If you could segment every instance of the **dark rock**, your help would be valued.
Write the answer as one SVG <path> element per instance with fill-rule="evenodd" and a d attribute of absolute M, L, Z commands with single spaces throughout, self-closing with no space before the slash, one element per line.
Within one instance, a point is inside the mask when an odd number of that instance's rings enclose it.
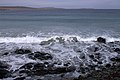
<path fill-rule="evenodd" d="M 48 64 L 47 67 L 54 67 L 54 63 L 50 63 L 52 64 Z"/>
<path fill-rule="evenodd" d="M 31 53 L 31 51 L 27 49 L 18 49 L 14 52 L 17 54 L 24 54 Z"/>
<path fill-rule="evenodd" d="M 95 55 L 95 58 L 100 59 L 102 57 L 99 55 Z"/>
<path fill-rule="evenodd" d="M 98 64 L 104 64 L 100 61 L 98 61 Z"/>
<path fill-rule="evenodd" d="M 95 53 L 95 55 L 100 55 L 100 53 Z"/>
<path fill-rule="evenodd" d="M 97 47 L 95 47 L 94 52 L 98 51 L 100 49 Z"/>
<path fill-rule="evenodd" d="M 61 42 L 61 44 L 65 42 L 65 39 L 62 37 L 58 37 L 55 39 L 59 41 L 60 44 Z"/>
<path fill-rule="evenodd" d="M 71 72 L 75 70 L 75 67 L 71 66 L 67 67 L 59 67 L 49 66 L 45 66 L 45 64 L 43 63 L 28 63 L 24 65 L 23 65 L 20 69 L 19 71 L 18 69 L 19 73 L 26 73 L 28 75 L 36 75 L 40 76 L 38 75 L 52 74 L 57 74 L 64 73 Z M 32 69 L 31 67 L 32 64 Z"/>
<path fill-rule="evenodd" d="M 83 74 L 85 74 L 85 68 L 81 67 L 80 68 L 80 72 Z"/>
<path fill-rule="evenodd" d="M 79 78 L 75 78 L 72 80 L 81 80 Z"/>
<path fill-rule="evenodd" d="M 95 67 L 97 67 L 97 65 L 88 65 L 88 66 L 91 70 L 95 70 Z"/>
<path fill-rule="evenodd" d="M 120 53 L 120 48 L 115 48 L 114 50 L 115 52 Z"/>
<path fill-rule="evenodd" d="M 79 58 L 84 59 L 85 59 L 85 54 L 83 53 L 81 53 L 79 57 Z"/>
<path fill-rule="evenodd" d="M 69 61 L 68 63 L 65 63 L 64 66 L 69 66 L 70 65 Z"/>
<path fill-rule="evenodd" d="M 94 55 L 90 55 L 88 56 L 92 59 L 94 59 Z"/>
<path fill-rule="evenodd" d="M 13 80 L 25 80 L 25 77 L 18 77 Z"/>
<path fill-rule="evenodd" d="M 35 60 L 37 59 L 44 60 L 52 59 L 53 58 L 49 53 L 39 52 L 35 52 L 28 55 L 28 57 L 32 59 L 36 59 Z"/>
<path fill-rule="evenodd" d="M 120 58 L 118 57 L 114 57 L 116 58 L 112 58 L 110 59 L 111 61 L 120 62 Z"/>
<path fill-rule="evenodd" d="M 112 58 L 109 60 L 114 61 L 115 61 L 115 58 Z"/>
<path fill-rule="evenodd" d="M 21 67 L 20 68 L 19 73 L 24 73 L 28 75 L 39 75 L 37 74 L 42 75 L 43 75 L 47 72 L 44 71 L 45 65 L 42 63 L 28 63 L 26 64 Z"/>
<path fill-rule="evenodd" d="M 8 71 L 8 70 L 10 66 L 11 65 L 6 64 L 8 63 L 2 62 L 0 60 L 0 79 L 7 77 L 10 75 L 10 71 Z"/>
<path fill-rule="evenodd" d="M 56 41 L 53 39 L 51 39 L 47 41 L 43 41 L 39 44 L 42 45 L 50 45 L 48 44 L 52 43 Z"/>
<path fill-rule="evenodd" d="M 10 72 L 8 70 L 0 68 L 0 79 L 5 78 L 7 77 Z"/>
<path fill-rule="evenodd" d="M 73 42 L 79 42 L 76 37 L 71 37 L 73 38 Z"/>
<path fill-rule="evenodd" d="M 17 54 L 24 54 L 24 50 L 22 49 L 18 49 L 14 52 Z"/>
<path fill-rule="evenodd" d="M 106 39 L 101 37 L 98 37 L 97 40 L 97 42 L 104 43 L 106 43 Z"/>
<path fill-rule="evenodd" d="M 89 72 L 91 70 L 87 67 L 85 67 L 85 71 Z"/>
<path fill-rule="evenodd" d="M 43 70 L 45 67 L 46 66 L 42 63 L 36 63 L 35 65 L 34 63 L 34 68 L 33 69 L 35 70 L 40 69 L 38 70 Z"/>
<path fill-rule="evenodd" d="M 44 62 L 44 64 L 48 65 L 49 63 L 48 62 Z"/>
<path fill-rule="evenodd" d="M 64 73 L 60 75 L 60 77 L 64 77 L 65 74 Z"/>
<path fill-rule="evenodd" d="M 119 80 L 120 78 L 120 67 L 118 66 L 111 66 L 115 68 L 111 69 L 112 68 L 106 68 L 105 70 L 101 70 L 97 71 L 99 70 L 94 70 L 89 73 L 88 75 L 84 76 L 80 75 L 82 76 L 78 77 L 78 80 Z"/>
<path fill-rule="evenodd" d="M 28 70 L 22 70 L 18 72 L 21 73 L 25 73 L 29 74 L 31 72 Z"/>
<path fill-rule="evenodd" d="M 4 62 L 1 62 L 0 60 L 0 68 L 6 69 L 10 67 L 9 65 Z"/>
<path fill-rule="evenodd" d="M 29 69 L 33 68 L 33 64 L 35 63 L 28 63 L 19 68 L 22 69 L 20 68 Z"/>
<path fill-rule="evenodd" d="M 94 63 L 95 62 L 99 61 L 97 59 L 93 59 Z"/>
<path fill-rule="evenodd" d="M 85 59 L 85 56 L 82 56 L 81 59 Z"/>
<path fill-rule="evenodd" d="M 8 55 L 10 53 L 7 52 L 2 55 Z"/>
<path fill-rule="evenodd" d="M 25 49 L 24 52 L 27 53 L 31 53 L 31 51 L 27 49 Z"/>
<path fill-rule="evenodd" d="M 50 73 L 57 74 L 69 72 L 71 72 L 75 70 L 75 67 L 71 66 L 69 67 L 60 67 L 52 68 L 54 69 L 50 70 Z"/>
<path fill-rule="evenodd" d="M 107 68 L 111 67 L 111 64 L 106 64 L 105 67 Z"/>

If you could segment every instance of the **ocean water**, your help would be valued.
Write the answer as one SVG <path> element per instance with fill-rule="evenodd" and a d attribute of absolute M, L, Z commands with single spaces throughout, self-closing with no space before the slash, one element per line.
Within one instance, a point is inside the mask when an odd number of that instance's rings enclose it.
<path fill-rule="evenodd" d="M 9 37 L 28 36 L 39 36 L 62 35 L 76 35 L 84 37 L 100 36 L 104 36 L 115 37 L 115 38 L 120 37 L 119 35 L 120 33 L 120 10 L 54 10 L 34 11 L 36 10 L 30 11 L 32 10 L 28 11 L 2 11 L 4 10 L 0 11 L 0 36 L 3 37 Z"/>
<path fill-rule="evenodd" d="M 119 55 L 118 53 L 113 51 L 113 48 L 120 48 L 120 42 L 119 44 L 120 38 L 120 10 L 96 10 L 92 9 L 94 10 L 25 10 L 21 11 L 17 10 L 0 10 L 0 54 L 1 52 L 0 60 L 6 62 L 12 66 L 8 69 L 11 71 L 12 70 L 13 71 L 17 70 L 23 65 L 27 63 L 34 62 L 43 62 L 40 60 L 35 60 L 28 58 L 26 54 L 19 55 L 15 53 L 16 48 L 17 49 L 28 49 L 32 51 L 32 52 L 36 52 L 36 51 L 48 53 L 52 55 L 53 59 L 52 60 L 48 60 L 49 63 L 59 62 L 59 61 L 63 64 L 59 65 L 54 65 L 57 67 L 62 67 L 64 63 L 69 62 L 70 62 L 71 65 L 76 67 L 75 71 L 69 74 L 66 74 L 66 76 L 71 76 L 78 77 L 81 73 L 77 72 L 79 69 L 81 63 L 88 67 L 88 65 L 96 65 L 97 63 L 93 61 L 92 60 L 89 56 L 90 54 L 94 54 L 96 52 L 94 52 L 97 46 L 98 50 L 97 49 L 96 53 L 100 53 L 102 56 L 100 60 L 104 64 L 98 64 L 102 66 L 103 66 L 109 63 L 112 64 L 113 62 L 109 59 Z M 99 36 L 106 38 L 107 43 L 105 44 L 95 42 L 96 40 Z M 9 55 L 3 56 L 4 53 L 9 53 Z M 86 56 L 84 60 L 80 57 L 85 56 Z M 11 79 L 11 77 L 7 79 L 9 80 L 14 78 L 12 77 Z M 116 42 L 114 43 L 109 43 L 111 42 Z"/>

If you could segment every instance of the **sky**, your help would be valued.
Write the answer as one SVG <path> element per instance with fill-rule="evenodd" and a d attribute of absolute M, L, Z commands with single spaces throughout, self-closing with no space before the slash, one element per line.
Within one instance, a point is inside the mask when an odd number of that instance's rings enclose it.
<path fill-rule="evenodd" d="M 120 0 L 0 0 L 0 6 L 22 6 L 35 7 L 39 7 L 37 8 L 42 7 L 51 7 L 62 8 L 66 8 L 70 9 L 73 8 L 71 9 L 82 8 L 88 8 L 103 9 L 120 9 Z"/>

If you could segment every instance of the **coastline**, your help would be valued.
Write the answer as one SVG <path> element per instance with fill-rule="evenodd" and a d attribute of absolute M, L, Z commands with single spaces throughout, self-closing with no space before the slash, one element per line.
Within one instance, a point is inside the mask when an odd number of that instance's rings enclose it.
<path fill-rule="evenodd" d="M 49 7 L 37 8 L 30 7 L 20 6 L 0 6 L 0 10 L 62 10 L 60 9 L 64 10 L 64 8 L 59 8 Z"/>

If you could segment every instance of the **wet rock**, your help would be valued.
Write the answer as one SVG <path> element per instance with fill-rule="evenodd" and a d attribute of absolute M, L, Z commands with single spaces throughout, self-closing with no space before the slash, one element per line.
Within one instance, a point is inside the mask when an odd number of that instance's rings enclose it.
<path fill-rule="evenodd" d="M 45 67 L 46 66 L 42 63 L 28 63 L 26 64 L 19 68 L 21 69 L 17 70 L 20 72 L 18 73 L 24 73 L 28 75 L 34 75 L 39 72 L 39 74 L 42 74 L 40 75 L 44 74 L 43 71 Z"/>
<path fill-rule="evenodd" d="M 111 66 L 111 64 L 106 64 L 105 66 L 106 68 L 110 68 Z"/>
<path fill-rule="evenodd" d="M 94 69 L 98 66 L 96 65 L 88 65 L 88 67 L 92 70 L 96 70 Z"/>
<path fill-rule="evenodd" d="M 75 71 L 75 67 L 73 66 L 69 66 L 71 67 L 56 67 L 52 69 L 48 70 L 51 72 L 49 73 L 57 74 L 70 72 Z"/>
<path fill-rule="evenodd" d="M 29 69 L 33 68 L 33 64 L 35 63 L 28 63 L 19 68 L 22 69 L 20 68 Z"/>
<path fill-rule="evenodd" d="M 1 68 L 0 69 L 0 79 L 8 77 L 8 76 L 10 72 L 8 70 Z"/>
<path fill-rule="evenodd" d="M 8 71 L 8 70 L 10 66 L 10 65 L 7 64 L 7 63 L 0 61 L 0 79 L 7 77 L 10 75 L 10 71 Z"/>
<path fill-rule="evenodd" d="M 63 66 L 65 67 L 59 67 L 49 66 L 45 66 L 45 64 L 43 63 L 28 63 L 24 65 L 19 69 L 21 70 L 17 70 L 20 72 L 18 73 L 24 73 L 28 75 L 39 75 L 37 76 L 48 74 L 57 74 L 64 73 L 71 72 L 75 70 L 75 67 L 71 66 L 65 66 L 67 67 Z M 27 66 L 31 66 L 32 64 L 32 68 Z"/>
<path fill-rule="evenodd" d="M 68 63 L 65 63 L 64 66 L 69 66 L 70 65 L 69 61 Z"/>
<path fill-rule="evenodd" d="M 112 58 L 110 59 L 111 61 L 120 62 L 120 58 L 118 57 L 114 57 L 116 58 Z"/>
<path fill-rule="evenodd" d="M 36 69 L 43 70 L 45 68 L 45 64 L 41 63 L 37 63 L 35 64 L 34 65 L 33 70 L 38 70 Z"/>
<path fill-rule="evenodd" d="M 48 65 L 50 63 L 48 62 L 44 62 L 45 65 Z"/>
<path fill-rule="evenodd" d="M 100 49 L 97 47 L 95 47 L 94 52 L 98 51 Z"/>
<path fill-rule="evenodd" d="M 44 60 L 48 60 L 53 58 L 49 53 L 39 52 L 36 52 L 29 54 L 28 57 L 35 60 L 37 59 Z"/>
<path fill-rule="evenodd" d="M 99 59 L 103 56 L 99 53 L 95 53 L 95 58 L 97 59 Z"/>
<path fill-rule="evenodd" d="M 31 72 L 28 70 L 20 70 L 19 73 L 25 73 L 29 74 Z"/>
<path fill-rule="evenodd" d="M 51 74 L 59 74 L 64 73 L 71 72 L 75 70 L 75 67 L 49 67 L 47 68 L 37 69 L 37 72 L 36 70 L 35 75 L 40 75 Z M 41 73 L 42 73 L 43 74 L 41 74 Z"/>
<path fill-rule="evenodd" d="M 10 53 L 7 52 L 2 55 L 8 55 Z"/>
<path fill-rule="evenodd" d="M 0 60 L 0 68 L 5 69 L 9 68 L 11 66 L 7 64 L 8 63 L 2 62 Z"/>
<path fill-rule="evenodd" d="M 55 39 L 59 41 L 60 44 L 61 42 L 61 44 L 65 42 L 65 38 L 64 40 L 63 37 L 58 37 Z"/>
<path fill-rule="evenodd" d="M 99 61 L 97 59 L 93 59 L 94 63 L 95 62 Z"/>
<path fill-rule="evenodd" d="M 87 48 L 90 52 L 95 52 L 99 50 L 99 47 L 93 46 L 91 46 Z"/>
<path fill-rule="evenodd" d="M 51 39 L 47 41 L 43 41 L 39 44 L 42 45 L 48 45 L 53 42 L 55 42 L 55 40 L 53 39 Z"/>
<path fill-rule="evenodd" d="M 88 56 L 92 59 L 94 59 L 94 55 L 90 55 Z"/>
<path fill-rule="evenodd" d="M 104 69 L 106 70 L 101 70 L 97 71 L 99 70 L 94 70 L 89 73 L 88 75 L 84 76 L 82 76 L 78 77 L 78 80 L 119 80 L 120 78 L 120 67 L 118 66 L 113 66 L 114 68 L 113 69 L 109 68 Z"/>
<path fill-rule="evenodd" d="M 25 77 L 18 77 L 13 80 L 25 80 Z"/>
<path fill-rule="evenodd" d="M 74 39 L 71 41 L 75 42 L 78 42 L 77 38 L 75 37 L 71 37 Z"/>
<path fill-rule="evenodd" d="M 97 59 L 100 59 L 102 57 L 99 55 L 95 55 L 96 60 Z"/>
<path fill-rule="evenodd" d="M 83 53 L 81 53 L 79 57 L 79 58 L 84 59 L 85 59 L 85 54 Z"/>
<path fill-rule="evenodd" d="M 102 61 L 98 61 L 98 64 L 103 64 Z"/>
<path fill-rule="evenodd" d="M 83 74 L 87 73 L 85 72 L 85 68 L 81 67 L 80 68 L 80 72 Z"/>
<path fill-rule="evenodd" d="M 95 53 L 95 55 L 100 55 L 100 53 Z"/>
<path fill-rule="evenodd" d="M 75 52 L 83 54 L 81 49 L 77 47 L 74 47 L 73 49 Z"/>
<path fill-rule="evenodd" d="M 97 42 L 104 43 L 106 43 L 106 39 L 101 37 L 98 37 L 97 40 Z"/>
<path fill-rule="evenodd" d="M 115 48 L 114 51 L 120 54 L 120 48 Z"/>
<path fill-rule="evenodd" d="M 27 49 L 18 49 L 14 52 L 17 54 L 24 54 L 31 53 L 31 51 Z"/>
<path fill-rule="evenodd" d="M 52 64 L 58 65 L 62 65 L 62 62 L 58 61 L 56 62 L 55 62 Z"/>

